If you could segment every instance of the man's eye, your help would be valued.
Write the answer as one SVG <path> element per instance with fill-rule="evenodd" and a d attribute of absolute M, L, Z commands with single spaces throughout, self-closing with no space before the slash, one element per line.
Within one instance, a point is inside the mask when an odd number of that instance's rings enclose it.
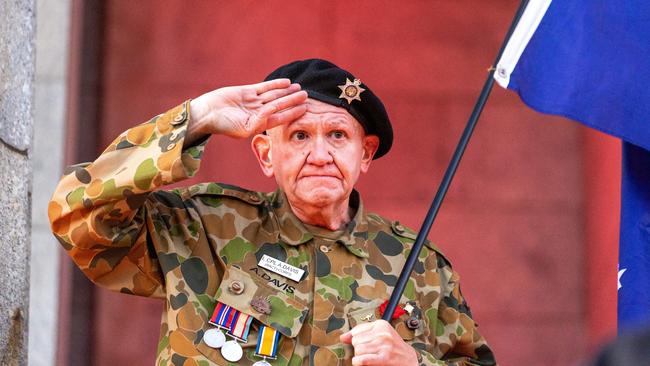
<path fill-rule="evenodd" d="M 346 136 L 344 132 L 342 131 L 333 131 L 331 134 L 332 137 L 336 139 L 341 139 L 345 137 Z"/>
<path fill-rule="evenodd" d="M 293 134 L 293 139 L 303 141 L 301 140 L 305 140 L 307 138 L 307 134 L 306 133 L 301 131 L 298 131 Z"/>

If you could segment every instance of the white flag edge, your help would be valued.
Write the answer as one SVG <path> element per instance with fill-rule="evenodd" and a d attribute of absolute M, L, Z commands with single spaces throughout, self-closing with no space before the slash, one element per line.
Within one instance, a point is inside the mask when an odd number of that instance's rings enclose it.
<path fill-rule="evenodd" d="M 495 72 L 493 77 L 500 86 L 507 89 L 510 80 L 510 76 L 529 42 L 539 25 L 552 1 L 553 0 L 530 0 L 507 44 L 502 55 L 497 64 Z"/>

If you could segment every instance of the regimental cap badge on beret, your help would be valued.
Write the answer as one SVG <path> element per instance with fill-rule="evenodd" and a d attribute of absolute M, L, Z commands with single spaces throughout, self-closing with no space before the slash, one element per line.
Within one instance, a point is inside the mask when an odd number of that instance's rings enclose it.
<path fill-rule="evenodd" d="M 346 78 L 346 84 L 337 86 L 342 91 L 339 97 L 341 99 L 346 99 L 349 105 L 354 100 L 361 101 L 360 95 L 365 89 L 360 87 L 361 81 L 358 79 L 354 79 L 354 81 L 350 81 L 349 78 Z"/>

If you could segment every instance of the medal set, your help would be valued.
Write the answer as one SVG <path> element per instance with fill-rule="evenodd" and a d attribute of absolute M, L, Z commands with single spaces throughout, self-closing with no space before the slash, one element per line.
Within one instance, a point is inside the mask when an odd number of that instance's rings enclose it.
<path fill-rule="evenodd" d="M 246 343 L 253 317 L 218 301 L 209 323 L 217 327 L 209 329 L 203 335 L 203 342 L 210 347 L 219 349 L 224 359 L 231 362 L 238 362 L 243 356 L 243 350 L 239 342 Z M 255 355 L 262 358 L 262 360 L 255 362 L 253 366 L 271 366 L 266 360 L 276 358 L 277 346 L 279 339 L 279 332 L 272 328 L 261 324 L 259 331 Z M 232 339 L 226 340 L 229 335 Z"/>
<path fill-rule="evenodd" d="M 206 331 L 203 336 L 204 343 L 210 347 L 220 349 L 223 358 L 231 362 L 238 362 L 243 356 L 243 348 L 238 342 L 246 343 L 253 317 L 218 301 L 211 317 L 208 322 L 216 327 Z M 255 352 L 255 356 L 263 358 L 252 365 L 254 366 L 271 366 L 267 359 L 276 359 L 280 333 L 274 328 L 261 324 L 259 328 L 257 344 Z M 257 265 L 297 282 L 304 276 L 304 270 L 264 254 Z M 261 314 L 271 314 L 271 305 L 265 297 L 253 297 L 250 302 L 251 308 Z M 233 280 L 228 287 L 228 291 L 235 295 L 241 295 L 245 290 L 245 286 L 240 280 Z M 232 336 L 233 340 L 227 340 L 227 336 Z"/>

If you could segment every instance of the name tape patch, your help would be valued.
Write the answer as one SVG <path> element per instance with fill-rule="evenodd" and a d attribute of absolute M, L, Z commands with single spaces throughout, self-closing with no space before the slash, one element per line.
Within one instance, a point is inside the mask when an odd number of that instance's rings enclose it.
<path fill-rule="evenodd" d="M 301 269 L 279 260 L 264 254 L 257 265 L 273 272 L 290 279 L 296 282 L 299 282 L 304 274 L 305 271 Z"/>

